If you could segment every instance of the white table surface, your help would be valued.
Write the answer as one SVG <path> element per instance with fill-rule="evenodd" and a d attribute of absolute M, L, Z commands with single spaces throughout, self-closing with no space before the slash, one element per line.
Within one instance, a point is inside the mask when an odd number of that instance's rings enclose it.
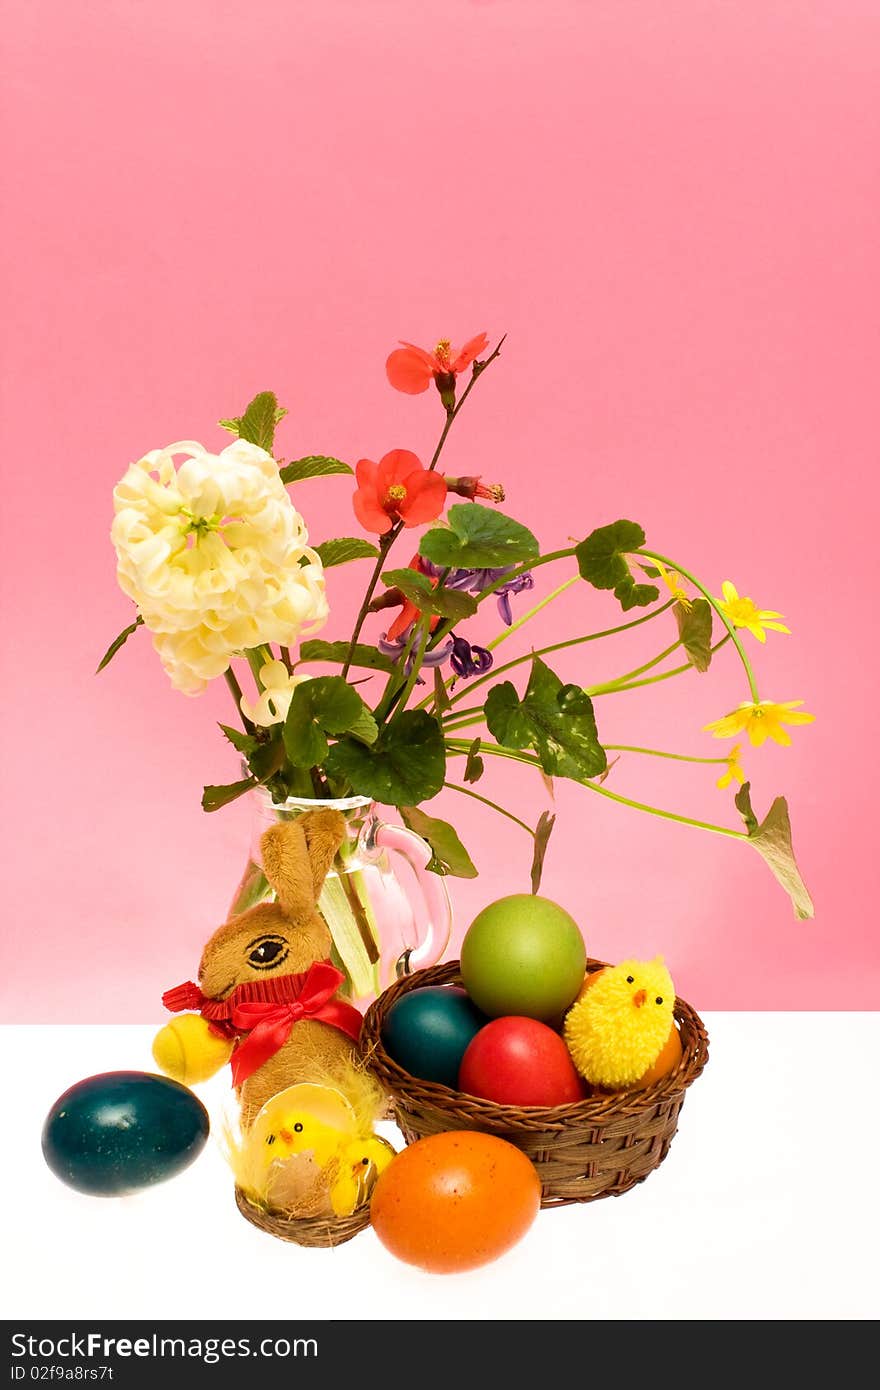
<path fill-rule="evenodd" d="M 40 1135 L 44 1115 L 64 1088 L 95 1072 L 124 1069 L 153 1070 L 148 1026 L 38 1026 L 0 1028 L 5 1077 L 5 1119 L 0 1157 L 4 1228 L 0 1298 L 5 1318 L 476 1319 L 874 1319 L 880 1314 L 876 1253 L 880 1236 L 878 1182 L 870 1178 L 878 1148 L 877 1068 L 880 1061 L 880 1013 L 719 1013 L 706 1015 L 711 1051 L 708 1068 L 687 1095 L 673 1147 L 660 1169 L 620 1199 L 542 1212 L 524 1240 L 498 1262 L 467 1274 L 433 1277 L 395 1261 L 369 1230 L 335 1250 L 307 1250 L 274 1240 L 249 1225 L 234 1208 L 231 1177 L 213 1137 L 192 1168 L 166 1184 L 120 1200 L 80 1196 L 54 1179 L 41 1158 Z M 219 1114 L 229 1089 L 228 1070 L 198 1091 L 214 1118 Z"/>

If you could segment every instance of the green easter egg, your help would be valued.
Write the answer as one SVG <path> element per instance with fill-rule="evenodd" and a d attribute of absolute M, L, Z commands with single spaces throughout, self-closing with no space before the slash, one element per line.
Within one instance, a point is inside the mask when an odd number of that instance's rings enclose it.
<path fill-rule="evenodd" d="M 540 896 L 518 894 L 499 899 L 479 913 L 466 933 L 461 950 L 461 973 L 466 989 L 479 1009 L 492 1018 L 512 1015 L 528 1017 L 545 1022 L 554 1021 L 574 1001 L 584 981 L 586 962 L 585 942 L 575 921 L 562 907 Z"/>
<path fill-rule="evenodd" d="M 461 989 L 439 986 L 411 990 L 400 997 L 388 1012 L 382 1031 L 383 1044 L 390 1057 L 414 1077 L 455 1088 L 462 1057 L 472 1039 L 487 1021 Z"/>
<path fill-rule="evenodd" d="M 42 1147 L 46 1164 L 61 1181 L 85 1194 L 105 1196 L 122 1195 L 171 1178 L 189 1165 L 203 1149 L 209 1130 L 208 1112 L 190 1090 L 169 1078 L 141 1072 L 113 1072 L 89 1077 L 72 1086 L 55 1102 L 43 1124 Z"/>

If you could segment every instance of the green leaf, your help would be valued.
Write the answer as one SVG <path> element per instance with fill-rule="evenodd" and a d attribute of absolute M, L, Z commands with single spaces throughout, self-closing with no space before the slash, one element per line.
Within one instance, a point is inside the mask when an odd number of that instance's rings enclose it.
<path fill-rule="evenodd" d="M 475 784 L 482 776 L 485 769 L 484 759 L 479 756 L 481 741 L 480 737 L 475 737 L 468 751 L 464 775 L 464 781 L 469 784 Z"/>
<path fill-rule="evenodd" d="M 748 841 L 767 863 L 774 876 L 790 897 L 795 917 L 801 920 L 811 919 L 814 915 L 814 905 L 795 861 L 788 805 L 784 797 L 776 797 L 764 821 L 759 824 L 751 806 L 750 785 L 747 781 L 735 796 L 735 803 L 744 819 L 748 833 Z"/>
<path fill-rule="evenodd" d="M 465 503 L 451 506 L 447 515 L 447 525 L 434 526 L 422 538 L 418 553 L 442 567 L 481 568 L 505 567 L 536 560 L 539 555 L 539 544 L 532 532 L 526 527 L 493 508 L 489 508 L 476 503 Z"/>
<path fill-rule="evenodd" d="M 433 586 L 429 577 L 415 570 L 407 568 L 388 571 L 382 575 L 383 581 L 390 587 L 398 588 L 421 612 L 449 618 L 456 622 L 466 619 L 476 612 L 477 603 L 473 596 L 456 590 Z"/>
<path fill-rule="evenodd" d="M 219 726 L 224 735 L 236 750 L 244 755 L 248 756 L 260 746 L 259 741 L 253 736 L 229 726 L 220 723 Z"/>
<path fill-rule="evenodd" d="M 338 474 L 353 474 L 351 467 L 336 458 L 318 455 L 306 457 L 286 463 L 280 470 L 280 478 L 285 485 L 317 477 L 323 477 Z"/>
<path fill-rule="evenodd" d="M 377 547 L 362 539 L 346 537 L 326 541 L 316 546 L 315 549 L 325 569 L 363 558 L 378 559 L 379 551 Z"/>
<path fill-rule="evenodd" d="M 256 445 L 270 454 L 273 452 L 275 429 L 278 422 L 288 411 L 284 408 L 279 406 L 274 392 L 267 391 L 260 393 L 250 402 L 242 416 L 224 419 L 218 422 L 223 428 Z"/>
<path fill-rule="evenodd" d="M 202 809 L 208 812 L 214 811 L 230 803 L 245 794 L 256 785 L 256 780 L 252 777 L 228 785 L 210 785 L 204 787 L 201 803 Z"/>
<path fill-rule="evenodd" d="M 441 875 L 450 875 L 463 878 L 474 878 L 478 876 L 478 871 L 453 826 L 440 819 L 432 817 L 415 807 L 400 807 L 400 814 L 406 826 L 420 836 L 429 846 L 432 852 L 432 859 L 428 866 L 430 870 Z"/>
<path fill-rule="evenodd" d="M 131 635 L 143 624 L 143 619 L 139 614 L 135 620 L 120 633 L 109 646 L 96 669 L 96 674 L 105 668 Z"/>
<path fill-rule="evenodd" d="M 509 681 L 493 687 L 485 701 L 485 718 L 490 731 L 502 746 L 517 749 L 534 748 L 545 772 L 573 777 L 593 777 L 603 772 L 606 766 L 606 755 L 598 740 L 592 702 L 582 688 L 576 685 L 566 685 L 537 657 L 533 657 L 530 677 L 524 697 L 520 699 L 513 684 Z"/>
<path fill-rule="evenodd" d="M 440 715 L 451 706 L 451 700 L 442 673 L 439 666 L 434 666 L 434 703 L 433 712 Z"/>
<path fill-rule="evenodd" d="M 350 644 L 345 641 L 329 642 L 311 638 L 300 645 L 299 656 L 302 662 L 326 662 L 344 665 L 348 657 Z M 390 673 L 397 669 L 393 660 L 373 647 L 360 643 L 355 645 L 352 657 L 352 664 L 361 668 Z"/>
<path fill-rule="evenodd" d="M 249 756 L 249 768 L 259 782 L 264 783 L 283 767 L 285 760 L 285 749 L 281 736 L 275 736 L 268 742 L 259 744 Z"/>
<path fill-rule="evenodd" d="M 323 676 L 303 682 L 294 691 L 283 729 L 283 740 L 288 759 L 293 767 L 310 767 L 322 763 L 327 754 L 329 746 L 326 734 L 339 735 L 351 730 L 360 719 L 365 709 L 361 696 L 340 676 Z"/>
<path fill-rule="evenodd" d="M 362 702 L 362 708 L 358 716 L 347 731 L 350 736 L 368 745 L 374 744 L 378 736 L 378 725 L 371 711 Z"/>
<path fill-rule="evenodd" d="M 698 598 L 692 601 L 689 611 L 677 602 L 674 610 L 681 641 L 690 663 L 697 671 L 703 673 L 708 670 L 711 660 L 711 651 L 713 616 L 711 606 L 705 598 Z"/>
<path fill-rule="evenodd" d="M 625 612 L 634 607 L 648 606 L 659 598 L 659 591 L 655 585 L 635 584 L 626 554 L 639 549 L 645 542 L 644 530 L 636 523 L 623 519 L 594 531 L 576 547 L 575 552 L 581 577 L 598 589 L 613 591 Z"/>
<path fill-rule="evenodd" d="M 531 872 L 531 894 L 537 894 L 540 888 L 544 861 L 549 840 L 556 821 L 556 815 L 544 810 L 540 817 L 534 835 L 535 844 Z"/>
<path fill-rule="evenodd" d="M 375 744 L 370 748 L 346 738 L 332 745 L 324 766 L 331 777 L 347 779 L 354 793 L 370 797 L 386 805 L 413 806 L 436 795 L 444 782 L 446 757 L 442 732 L 438 721 L 424 711 L 405 711 L 382 729 Z"/>

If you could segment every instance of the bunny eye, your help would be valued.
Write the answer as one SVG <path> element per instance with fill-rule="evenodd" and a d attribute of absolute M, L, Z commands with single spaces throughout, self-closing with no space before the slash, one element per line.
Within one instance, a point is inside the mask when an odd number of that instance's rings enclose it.
<path fill-rule="evenodd" d="M 247 959 L 249 964 L 256 969 L 264 969 L 275 968 L 285 960 L 289 949 L 287 941 L 283 937 L 275 936 L 265 936 L 250 943 Z"/>

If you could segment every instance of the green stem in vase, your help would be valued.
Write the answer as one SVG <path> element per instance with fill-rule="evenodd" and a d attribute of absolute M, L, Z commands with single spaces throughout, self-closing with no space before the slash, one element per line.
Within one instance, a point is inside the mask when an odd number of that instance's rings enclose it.
<path fill-rule="evenodd" d="M 712 758 L 678 754 L 646 747 L 625 745 L 614 745 L 608 744 L 604 746 L 606 752 L 625 752 L 699 764 L 725 764 L 730 760 L 725 757 Z"/>
<path fill-rule="evenodd" d="M 591 697 L 615 692 L 619 688 L 625 685 L 634 678 L 658 665 L 680 647 L 681 643 L 680 638 L 653 659 L 614 680 L 590 687 L 586 687 L 586 693 Z"/>
<path fill-rule="evenodd" d="M 630 690 L 660 682 L 697 669 L 689 662 L 663 673 L 617 685 L 614 694 L 626 690 Z M 714 655 L 719 650 L 730 640 L 729 634 L 728 633 L 710 648 L 710 655 Z"/>
<path fill-rule="evenodd" d="M 227 685 L 232 695 L 238 715 L 246 732 L 253 737 L 256 728 L 243 712 L 241 704 L 243 697 L 243 692 L 237 678 L 230 665 L 226 669 L 224 676 Z"/>
<path fill-rule="evenodd" d="M 565 581 L 499 634 L 486 645 L 488 650 L 494 650 L 558 597 L 580 581 L 580 575 L 576 574 Z"/>

